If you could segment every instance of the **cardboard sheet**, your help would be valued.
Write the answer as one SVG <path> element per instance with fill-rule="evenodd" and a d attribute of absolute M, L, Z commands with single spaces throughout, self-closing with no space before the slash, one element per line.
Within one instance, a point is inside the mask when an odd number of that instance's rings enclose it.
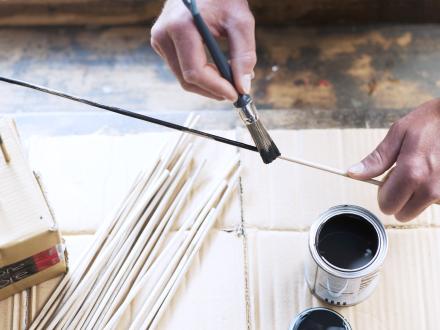
<path fill-rule="evenodd" d="M 260 160 L 258 154 L 249 152 L 242 152 L 243 176 L 243 209 L 247 226 L 263 229 L 288 230 L 307 230 L 310 225 L 319 215 L 330 207 L 341 204 L 353 204 L 365 207 L 379 217 L 386 226 L 411 227 L 440 224 L 440 206 L 436 205 L 429 208 L 416 219 L 409 223 L 402 223 L 397 221 L 391 216 L 386 215 L 381 212 L 377 203 L 377 190 L 376 186 L 279 160 L 266 167 Z M 300 158 L 340 169 L 346 169 L 353 164 L 359 161 L 374 149 L 387 132 L 383 129 L 349 129 L 343 130 L 329 129 L 321 130 L 273 131 L 272 137 L 279 147 L 283 155 Z M 248 140 L 247 133 L 240 131 L 243 140 Z"/>
<path fill-rule="evenodd" d="M 244 171 L 242 177 L 242 206 L 246 236 L 237 236 L 237 227 L 240 223 L 240 197 L 237 191 L 229 208 L 212 231 L 160 323 L 158 329 L 253 329 L 258 330 L 285 329 L 296 314 L 306 308 L 323 304 L 310 294 L 303 277 L 303 264 L 307 246 L 307 229 L 317 216 L 331 206 L 342 203 L 354 203 L 372 210 L 386 225 L 389 236 L 389 249 L 378 288 L 370 298 L 356 306 L 336 309 L 347 318 L 356 330 L 372 329 L 389 330 L 437 329 L 440 306 L 440 243 L 439 210 L 437 206 L 431 208 L 415 221 L 404 225 L 380 213 L 376 204 L 376 187 L 278 161 L 270 166 L 262 165 L 258 155 L 243 150 L 240 155 Z M 83 208 L 84 220 L 74 223 L 65 210 L 61 222 L 66 230 L 93 232 L 103 212 L 118 196 L 109 197 L 115 189 L 110 189 L 120 179 L 121 189 L 113 193 L 122 193 L 122 186 L 130 184 L 117 176 L 134 168 L 135 160 L 141 157 L 136 150 L 128 151 L 123 162 L 118 165 L 111 162 L 113 152 L 110 147 L 99 163 L 109 165 L 102 177 L 88 177 L 91 182 L 105 182 L 104 177 L 110 182 L 101 196 L 99 191 L 94 192 L 99 208 L 87 208 L 85 194 L 88 174 L 97 172 L 90 170 L 93 164 L 85 162 L 83 172 L 74 173 L 69 189 L 60 186 L 60 181 L 78 162 L 64 157 L 56 138 L 45 138 L 44 145 L 52 152 L 44 154 L 45 160 L 36 153 L 43 146 L 33 143 L 30 150 L 34 164 L 39 164 L 43 179 L 48 176 L 47 189 L 56 193 L 66 192 L 74 203 L 74 196 L 80 196 L 75 208 Z M 272 136 L 285 154 L 302 157 L 340 168 L 346 168 L 367 154 L 385 134 L 385 130 L 309 130 L 305 131 L 274 131 Z M 80 236 L 68 237 L 73 263 L 89 238 Z M 71 148 L 97 150 L 99 143 L 93 144 L 87 137 L 69 137 Z M 137 139 L 157 141 L 147 136 L 114 137 L 101 136 L 103 144 L 115 138 L 123 149 Z M 227 147 L 210 155 L 210 163 L 219 164 L 228 157 Z M 10 315 L 12 301 L 0 302 L 0 316 Z M 56 174 L 49 170 L 51 159 L 56 159 L 61 166 Z M 37 289 L 42 298 L 54 283 L 47 283 Z M 125 316 L 127 321 L 142 302 L 139 298 Z M 55 209 L 70 207 L 68 203 L 52 200 Z M 7 326 L 7 321 L 0 317 L 0 326 Z M 93 221 L 93 225 L 88 225 L 86 221 Z M 194 201 L 189 197 L 189 206 Z M 83 151 L 93 156 L 93 152 Z"/>
<path fill-rule="evenodd" d="M 390 245 L 388 254 L 378 287 L 370 298 L 353 307 L 330 307 L 345 316 L 355 330 L 426 329 L 438 329 L 438 312 L 440 308 L 440 284 L 438 280 L 440 260 L 440 228 L 423 229 L 388 229 Z M 292 319 L 304 309 L 314 306 L 327 306 L 311 294 L 304 279 L 304 257 L 308 251 L 306 232 L 257 230 L 248 230 L 249 248 L 250 304 L 252 329 L 287 329 Z"/>
<path fill-rule="evenodd" d="M 66 234 L 93 234 L 102 220 L 112 216 L 127 192 L 135 178 L 141 171 L 151 167 L 157 155 L 168 141 L 177 137 L 175 133 L 148 133 L 134 135 L 122 136 L 90 135 L 84 136 L 44 137 L 34 138 L 29 141 L 29 158 L 32 167 L 41 173 L 50 203 L 57 217 L 61 231 Z M 209 141 L 195 139 L 195 166 L 206 160 L 204 173 L 199 185 L 194 188 L 188 199 L 203 198 L 203 193 L 210 190 L 210 186 L 204 185 L 209 177 L 215 177 L 231 160 L 236 152 L 235 148 Z M 216 225 L 232 228 L 237 225 L 236 221 L 239 210 L 238 199 L 235 199 L 234 207 L 230 208 L 230 214 L 225 214 Z M 233 138 L 235 133 L 231 131 L 218 131 L 214 133 Z"/>

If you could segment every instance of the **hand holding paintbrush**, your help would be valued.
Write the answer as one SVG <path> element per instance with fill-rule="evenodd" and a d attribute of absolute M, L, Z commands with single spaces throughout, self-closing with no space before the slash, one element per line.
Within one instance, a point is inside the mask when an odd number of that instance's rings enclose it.
<path fill-rule="evenodd" d="M 252 97 L 248 94 L 239 93 L 238 98 L 233 104 L 237 109 L 242 120 L 248 129 L 257 148 L 265 164 L 270 163 L 281 155 L 277 147 L 273 141 L 259 118 L 258 114 L 253 102 Z M 235 86 L 232 70 L 227 60 L 203 19 L 196 5 L 196 0 L 183 0 L 183 2 L 192 14 L 194 22 L 206 45 L 213 59 L 216 66 L 223 78 L 227 80 L 231 85 Z"/>

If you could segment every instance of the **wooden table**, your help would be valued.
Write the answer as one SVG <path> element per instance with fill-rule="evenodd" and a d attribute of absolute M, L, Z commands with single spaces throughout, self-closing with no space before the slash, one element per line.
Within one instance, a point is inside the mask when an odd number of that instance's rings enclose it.
<path fill-rule="evenodd" d="M 421 103 L 435 97 L 440 89 L 440 27 L 433 25 L 413 26 L 330 27 L 322 28 L 303 27 L 263 28 L 257 29 L 258 62 L 252 90 L 260 109 L 265 109 L 264 116 L 270 127 L 301 128 L 350 127 L 385 127 Z M 148 44 L 149 35 L 144 26 L 124 26 L 93 28 L 78 27 L 0 28 L 0 71 L 4 75 L 26 80 L 132 110 L 153 113 L 178 121 L 183 119 L 182 112 L 201 111 L 206 127 L 229 128 L 237 121 L 229 103 L 213 101 L 183 91 L 172 74 Z M 18 123 L 36 131 L 69 130 L 73 132 L 92 131 L 107 125 L 116 130 L 121 125 L 132 130 L 140 126 L 132 120 L 124 120 L 113 115 L 105 116 L 106 120 L 102 121 L 95 110 L 61 99 L 0 83 L 0 113 L 18 117 Z"/>

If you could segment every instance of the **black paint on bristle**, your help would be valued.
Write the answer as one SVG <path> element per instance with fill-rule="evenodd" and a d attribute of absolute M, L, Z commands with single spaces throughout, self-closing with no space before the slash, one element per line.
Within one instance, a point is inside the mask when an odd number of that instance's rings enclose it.
<path fill-rule="evenodd" d="M 281 155 L 278 149 L 260 120 L 258 120 L 253 124 L 247 125 L 248 129 L 264 163 L 268 164 L 272 162 Z"/>

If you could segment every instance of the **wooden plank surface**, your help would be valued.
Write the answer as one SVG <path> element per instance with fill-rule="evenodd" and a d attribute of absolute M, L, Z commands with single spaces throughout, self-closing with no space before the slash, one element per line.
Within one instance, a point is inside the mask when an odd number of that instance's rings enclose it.
<path fill-rule="evenodd" d="M 397 23 L 407 22 L 414 23 L 440 22 L 440 3 L 436 1 L 404 0 L 393 0 L 389 1 L 375 0 L 311 0 L 307 1 L 297 0 L 286 1 L 282 0 L 267 1 L 263 0 L 250 0 L 249 2 L 258 22 L 262 24 L 278 24 L 301 23 L 309 24 L 352 23 L 392 22 Z M 50 25 L 69 24 L 73 25 L 94 24 L 121 24 L 145 22 L 151 22 L 158 15 L 163 1 L 159 0 L 20 0 L 2 0 L 0 4 L 0 25 Z"/>
<path fill-rule="evenodd" d="M 319 127 L 385 127 L 421 103 L 437 96 L 440 90 L 440 27 L 433 25 L 414 26 L 399 25 L 392 26 L 305 28 L 307 27 L 257 28 L 258 63 L 252 90 L 260 109 L 267 109 L 267 120 L 272 127 L 296 128 Z M 148 45 L 149 34 L 142 25 L 108 28 L 0 28 L 0 71 L 5 75 L 29 81 L 129 109 L 169 116 L 184 111 L 207 111 L 204 121 L 225 129 L 236 117 L 229 102 L 217 102 L 183 91 L 170 71 Z M 86 106 L 0 83 L 0 114 L 30 115 L 35 124 L 49 119 L 35 114 L 48 114 L 60 120 L 46 128 L 54 129 L 80 120 L 70 115 L 86 114 L 92 117 L 102 112 L 91 112 Z M 87 129 L 91 123 L 83 120 L 75 129 Z M 127 123 L 121 118 L 109 116 L 115 123 Z"/>

